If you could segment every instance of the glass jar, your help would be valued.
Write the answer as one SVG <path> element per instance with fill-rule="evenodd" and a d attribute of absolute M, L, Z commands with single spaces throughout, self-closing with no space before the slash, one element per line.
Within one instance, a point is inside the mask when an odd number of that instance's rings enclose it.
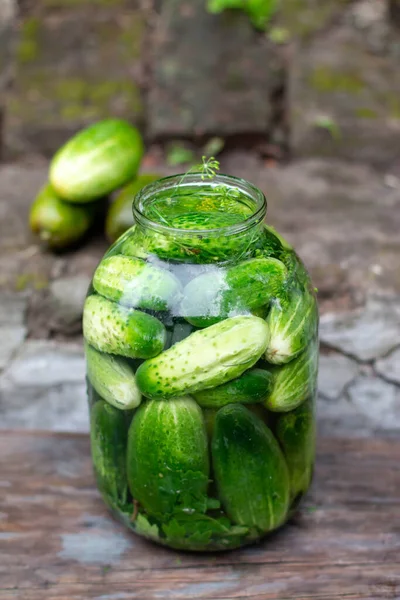
<path fill-rule="evenodd" d="M 91 418 L 91 449 L 99 491 L 114 514 L 136 533 L 173 548 L 202 551 L 235 548 L 255 541 L 284 524 L 311 483 L 315 450 L 315 403 L 318 356 L 318 311 L 314 292 L 306 270 L 290 245 L 272 228 L 265 224 L 266 202 L 264 195 L 249 182 L 221 174 L 209 180 L 197 174 L 164 178 L 145 187 L 133 200 L 135 224 L 110 248 L 96 270 L 85 305 L 83 321 Z"/>

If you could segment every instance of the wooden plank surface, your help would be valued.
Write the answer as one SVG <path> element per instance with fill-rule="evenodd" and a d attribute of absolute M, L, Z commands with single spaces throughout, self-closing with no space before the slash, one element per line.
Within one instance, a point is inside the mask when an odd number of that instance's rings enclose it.
<path fill-rule="evenodd" d="M 313 490 L 301 510 L 287 526 L 261 544 L 241 550 L 207 555 L 177 552 L 156 546 L 127 532 L 108 515 L 94 486 L 87 436 L 9 432 L 0 435 L 0 598 L 24 600 L 183 600 L 194 599 L 217 600 L 254 600 L 287 599 L 334 600 L 339 598 L 355 600 L 400 599 L 400 441 L 375 439 L 367 440 L 321 440 Z"/>

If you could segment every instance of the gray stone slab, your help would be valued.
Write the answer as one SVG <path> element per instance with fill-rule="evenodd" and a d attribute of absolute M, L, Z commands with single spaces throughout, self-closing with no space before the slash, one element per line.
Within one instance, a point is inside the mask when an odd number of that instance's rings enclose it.
<path fill-rule="evenodd" d="M 239 11 L 226 11 L 220 15 L 211 15 L 206 12 L 204 0 L 170 0 L 162 3 L 154 37 L 155 42 L 153 72 L 153 81 L 150 88 L 148 117 L 150 134 L 154 136 L 189 136 L 205 134 L 224 135 L 243 133 L 264 133 L 270 128 L 273 115 L 273 96 L 283 83 L 283 60 L 277 48 L 264 36 L 255 31 L 246 15 Z"/>
<path fill-rule="evenodd" d="M 400 347 L 389 354 L 388 356 L 381 359 L 376 362 L 375 367 L 377 373 L 386 379 L 396 384 L 400 385 Z"/>
<path fill-rule="evenodd" d="M 81 383 L 85 378 L 85 362 L 83 350 L 80 345 L 61 344 L 53 341 L 37 340 L 28 340 L 24 345 L 2 377 L 2 381 L 21 388 L 40 387 L 47 388 L 68 383 Z"/>
<path fill-rule="evenodd" d="M 359 366 L 357 362 L 343 355 L 336 353 L 331 353 L 328 355 L 320 355 L 319 364 L 318 389 L 320 394 L 324 397 L 330 400 L 338 399 L 347 385 L 356 377 L 359 371 Z"/>
<path fill-rule="evenodd" d="M 363 361 L 369 361 L 384 356 L 391 350 L 398 346 L 400 338 L 400 304 L 383 299 L 370 300 L 363 309 L 341 314 L 330 313 L 322 316 L 320 324 L 320 340 L 332 347 Z"/>
<path fill-rule="evenodd" d="M 88 426 L 84 356 L 82 346 L 75 344 L 61 344 L 53 341 L 35 340 L 28 340 L 0 378 L 0 427 L 7 428 L 47 429 L 57 431 L 86 431 Z"/>
<path fill-rule="evenodd" d="M 27 297 L 24 295 L 5 292 L 0 292 L 0 326 L 3 325 L 11 326 L 16 325 L 24 325 L 27 306 Z"/>
<path fill-rule="evenodd" d="M 88 420 L 88 412 L 85 383 L 68 383 L 57 386 L 43 387 L 22 387 L 6 386 L 0 387 L 0 429 L 18 429 L 87 432 L 89 427 Z"/>
<path fill-rule="evenodd" d="M 143 62 L 146 48 L 143 44 L 146 30 L 146 11 L 140 10 L 136 0 L 97 3 L 94 11 L 91 0 L 84 0 L 71 4 L 62 0 L 52 0 L 51 4 L 44 0 L 38 0 L 30 4 L 20 17 L 19 43 L 16 54 L 15 80 L 7 105 L 6 139 L 9 149 L 14 153 L 39 152 L 51 154 L 72 134 L 81 127 L 96 120 L 111 116 L 124 118 L 137 123 L 143 120 L 142 84 Z"/>
<path fill-rule="evenodd" d="M 373 376 L 361 376 L 348 386 L 346 391 L 339 400 L 331 401 L 321 396 L 319 397 L 317 414 L 320 433 L 324 435 L 339 436 L 368 436 L 376 434 L 391 435 L 400 435 L 400 388 Z"/>
<path fill-rule="evenodd" d="M 289 115 L 292 135 L 291 144 L 295 156 L 333 156 L 382 165 L 394 163 L 400 154 L 400 115 L 398 101 L 400 92 L 399 55 L 399 34 L 390 30 L 387 14 L 387 2 L 360 0 L 348 5 L 347 11 L 327 29 L 323 22 L 320 31 L 299 43 L 289 64 Z"/>
<path fill-rule="evenodd" d="M 27 332 L 26 326 L 18 325 L 10 326 L 0 325 L 1 344 L 0 345 L 0 371 L 6 367 L 10 362 L 12 358 L 25 339 Z"/>
<path fill-rule="evenodd" d="M 90 276 L 84 275 L 79 275 L 75 276 L 62 278 L 54 281 L 50 284 L 51 303 L 53 311 L 53 317 L 60 326 L 71 327 L 79 326 L 83 312 L 83 307 L 86 296 L 91 280 Z"/>
<path fill-rule="evenodd" d="M 381 431 L 400 431 L 400 389 L 396 386 L 382 380 L 382 379 L 371 376 L 369 377 L 360 377 L 350 386 L 347 392 L 349 400 L 360 414 L 365 417 L 372 430 Z"/>
<path fill-rule="evenodd" d="M 0 370 L 4 369 L 8 364 L 25 338 L 27 333 L 27 329 L 25 325 L 25 320 L 27 304 L 27 299 L 24 295 L 5 292 L 0 293 L 0 331 L 1 335 L 0 354 Z"/>

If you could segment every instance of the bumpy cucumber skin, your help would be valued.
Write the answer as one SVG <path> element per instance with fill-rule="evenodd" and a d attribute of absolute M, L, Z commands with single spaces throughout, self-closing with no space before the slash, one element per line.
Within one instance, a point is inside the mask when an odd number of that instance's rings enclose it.
<path fill-rule="evenodd" d="M 202 411 L 191 397 L 183 397 L 170 400 L 147 401 L 136 411 L 129 430 L 127 459 L 129 487 L 133 496 L 148 513 L 164 519 L 174 511 L 192 509 L 192 506 L 186 506 L 186 495 L 190 496 L 190 490 L 195 494 L 191 501 L 198 500 L 197 496 L 205 498 L 209 474 L 209 463 L 206 432 Z"/>
<path fill-rule="evenodd" d="M 86 298 L 83 317 L 83 332 L 87 343 L 101 352 L 133 358 L 148 358 L 157 356 L 164 348 L 166 341 L 166 331 L 164 326 L 159 320 L 152 316 L 133 309 L 127 309 L 101 296 L 93 295 Z"/>
<path fill-rule="evenodd" d="M 125 413 L 120 411 L 103 400 L 99 400 L 91 407 L 90 422 L 90 429 L 91 451 L 98 486 L 101 492 L 112 506 L 117 506 L 126 504 L 128 489 L 126 471 L 126 459 L 127 429 Z"/>
<path fill-rule="evenodd" d="M 289 472 L 282 452 L 277 441 L 268 427 L 255 415 L 241 405 L 236 404 L 223 407 L 218 411 L 215 422 L 212 444 L 213 465 L 220 499 L 227 514 L 236 524 L 257 528 L 262 534 L 274 530 L 284 522 L 289 509 Z"/>
<path fill-rule="evenodd" d="M 271 371 L 273 375 L 273 383 L 272 390 L 268 398 L 265 400 L 264 405 L 268 410 L 275 412 L 288 412 L 295 409 L 304 402 L 307 398 L 315 393 L 318 368 L 318 341 L 314 339 L 303 353 L 290 362 L 282 366 L 272 367 Z"/>
<path fill-rule="evenodd" d="M 85 344 L 85 351 L 88 377 L 90 382 L 98 394 L 111 405 L 121 410 L 127 410 L 135 408 L 141 403 L 141 394 L 137 386 L 134 373 L 130 365 L 122 358 L 101 353 L 87 344 Z"/>
<path fill-rule="evenodd" d="M 31 207 L 29 221 L 32 232 L 37 235 L 43 244 L 52 249 L 64 249 L 69 247 L 84 237 L 93 223 L 96 213 L 96 207 L 92 205 L 83 205 L 77 206 L 63 201 L 56 193 L 49 183 L 40 190 Z"/>
<path fill-rule="evenodd" d="M 114 242 L 133 225 L 134 219 L 133 220 L 132 206 L 134 198 L 141 189 L 147 185 L 161 178 L 161 175 L 151 174 L 143 174 L 138 176 L 135 180 L 126 185 L 118 194 L 108 210 L 105 226 L 105 230 L 107 238 L 110 242 Z"/>
<path fill-rule="evenodd" d="M 269 329 L 265 321 L 257 317 L 249 316 L 241 316 L 227 319 L 222 322 L 192 334 L 176 344 L 155 358 L 144 362 L 137 371 L 136 376 L 137 384 L 144 395 L 150 398 L 167 398 L 195 392 L 220 385 L 238 377 L 245 371 L 253 366 L 264 352 L 269 342 Z"/>
<path fill-rule="evenodd" d="M 95 271 L 93 282 L 94 289 L 100 294 L 109 299 L 128 307 L 160 311 L 171 308 L 180 296 L 181 292 L 181 285 L 177 278 L 166 270 L 147 263 L 141 259 L 119 255 L 113 255 L 103 259 Z"/>
<path fill-rule="evenodd" d="M 199 405 L 205 408 L 218 408 L 232 403 L 251 404 L 264 401 L 268 396 L 272 388 L 273 378 L 272 374 L 268 371 L 263 369 L 254 368 L 247 371 L 238 378 L 219 386 L 209 389 L 203 390 L 193 394 L 195 399 Z"/>
<path fill-rule="evenodd" d="M 50 182 L 56 191 L 61 197 L 77 203 L 92 201 L 113 191 L 135 177 L 140 162 L 144 152 L 144 145 L 139 131 L 127 122 L 116 119 L 109 119 L 97 123 L 79 132 L 66 143 L 55 155 L 50 166 Z"/>
<path fill-rule="evenodd" d="M 273 298 L 282 294 L 287 274 L 286 268 L 282 262 L 274 258 L 257 258 L 251 259 L 229 268 L 224 272 L 207 273 L 200 275 L 187 284 L 184 290 L 181 306 L 181 313 L 188 321 L 197 327 L 206 327 L 229 316 L 248 313 L 268 305 Z"/>
<path fill-rule="evenodd" d="M 285 456 L 289 470 L 291 489 L 291 499 L 293 500 L 307 491 L 312 479 L 313 467 L 315 459 L 316 433 L 316 427 L 313 400 L 309 399 L 293 411 L 279 415 L 275 428 L 276 435 Z"/>
<path fill-rule="evenodd" d="M 289 299 L 278 300 L 272 303 L 271 309 L 267 318 L 267 322 L 270 328 L 271 336 L 269 345 L 266 351 L 265 357 L 267 361 L 273 364 L 285 364 L 291 361 L 303 351 L 307 346 L 312 338 L 316 335 L 318 328 L 318 312 L 317 303 L 314 294 L 306 291 L 302 291 L 295 289 L 289 292 Z"/>

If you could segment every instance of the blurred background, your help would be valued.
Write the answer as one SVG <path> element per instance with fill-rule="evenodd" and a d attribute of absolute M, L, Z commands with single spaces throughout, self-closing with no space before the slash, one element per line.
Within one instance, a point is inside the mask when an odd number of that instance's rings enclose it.
<path fill-rule="evenodd" d="M 82 306 L 92 272 L 109 244 L 101 217 L 83 241 L 61 252 L 46 250 L 29 229 L 29 210 L 39 190 L 47 180 L 50 158 L 71 136 L 84 127 L 111 116 L 125 119 L 139 128 L 147 146 L 139 172 L 163 175 L 186 171 L 205 154 L 217 156 L 223 172 L 245 177 L 263 189 L 268 201 L 268 221 L 293 244 L 311 272 L 318 294 L 321 309 L 320 428 L 331 435 L 399 435 L 400 423 L 400 0 L 280 0 L 249 3 L 231 0 L 0 0 L 0 319 L 2 335 L 0 350 L 0 427 L 87 431 L 81 324 Z"/>

